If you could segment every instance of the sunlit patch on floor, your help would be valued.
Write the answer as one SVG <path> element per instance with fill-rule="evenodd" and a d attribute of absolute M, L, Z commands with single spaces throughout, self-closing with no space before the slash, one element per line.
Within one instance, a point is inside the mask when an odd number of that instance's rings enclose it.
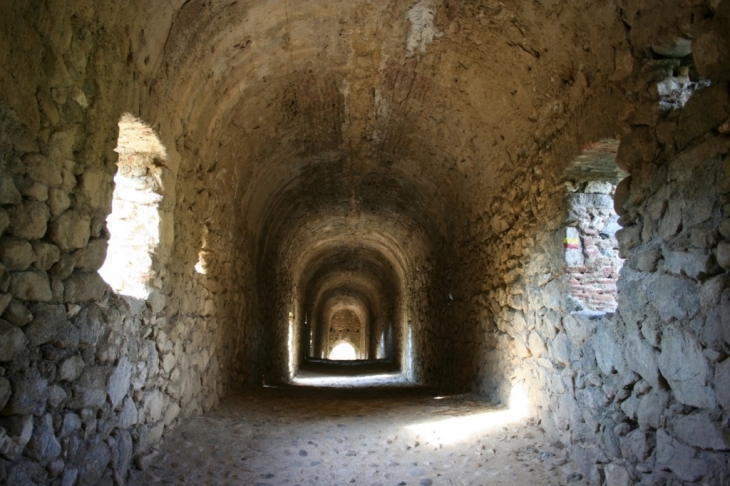
<path fill-rule="evenodd" d="M 454 416 L 444 419 L 414 424 L 405 427 L 407 431 L 430 442 L 445 445 L 458 443 L 477 435 L 486 433 L 524 419 L 527 415 L 528 409 L 528 401 L 527 394 L 521 386 L 515 386 L 511 393 L 509 407 L 505 409 L 493 409 L 480 413 L 472 413 L 461 416 Z M 435 397 L 435 399 L 443 399 L 447 397 Z"/>

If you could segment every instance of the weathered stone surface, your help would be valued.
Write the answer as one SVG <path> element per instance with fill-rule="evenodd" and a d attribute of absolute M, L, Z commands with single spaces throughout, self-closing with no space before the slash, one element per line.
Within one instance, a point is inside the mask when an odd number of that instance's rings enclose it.
<path fill-rule="evenodd" d="M 10 382 L 6 378 L 0 377 L 0 411 L 4 408 L 11 394 L 11 389 Z"/>
<path fill-rule="evenodd" d="M 623 456 L 627 459 L 638 462 L 642 462 L 650 456 L 654 449 L 656 442 L 656 438 L 652 435 L 636 429 L 625 436 L 621 442 L 621 448 Z"/>
<path fill-rule="evenodd" d="M 25 335 L 21 329 L 8 321 L 0 320 L 0 361 L 9 361 L 13 359 L 13 357 L 23 350 L 27 342 Z"/>
<path fill-rule="evenodd" d="M 638 246 L 641 242 L 641 234 L 643 227 L 638 225 L 623 228 L 616 233 L 616 237 L 619 244 L 620 255 L 623 259 L 627 256 L 629 251 Z"/>
<path fill-rule="evenodd" d="M 662 417 L 666 409 L 669 402 L 669 396 L 665 391 L 655 389 L 642 397 L 637 410 L 637 418 L 642 430 L 657 429 L 661 428 L 663 425 Z"/>
<path fill-rule="evenodd" d="M 2 316 L 12 300 L 12 295 L 4 293 L 0 293 L 0 316 Z"/>
<path fill-rule="evenodd" d="M 17 301 L 11 301 L 7 306 L 2 316 L 2 318 L 14 324 L 22 327 L 31 322 L 33 318 L 32 314 L 24 305 Z"/>
<path fill-rule="evenodd" d="M 90 236 L 90 225 L 91 219 L 89 215 L 77 210 L 68 210 L 56 219 L 51 225 L 49 233 L 51 240 L 63 251 L 75 250 L 86 246 Z"/>
<path fill-rule="evenodd" d="M 690 277 L 696 279 L 703 274 L 709 273 L 712 267 L 712 263 L 710 255 L 697 252 L 682 252 L 668 251 L 664 253 L 664 264 L 661 268 L 665 271 L 677 275 L 685 275 Z"/>
<path fill-rule="evenodd" d="M 85 408 L 96 409 L 100 408 L 104 405 L 106 397 L 106 382 L 107 376 L 105 368 L 101 367 L 87 367 L 78 379 L 74 384 L 72 398 L 68 405 L 68 408 L 75 409 L 81 409 Z"/>
<path fill-rule="evenodd" d="M 685 404 L 701 408 L 714 408 L 716 404 L 714 391 L 706 384 L 711 374 L 708 364 L 695 337 L 688 332 L 675 326 L 664 329 L 662 349 L 658 362 L 662 374 L 671 387 L 677 400 Z"/>
<path fill-rule="evenodd" d="M 25 330 L 26 336 L 32 345 L 37 346 L 47 343 L 55 339 L 59 331 L 63 330 L 64 326 L 67 322 L 65 309 L 61 305 L 38 304 L 33 307 L 33 321 L 29 324 Z"/>
<path fill-rule="evenodd" d="M 726 450 L 730 449 L 730 433 L 722 424 L 712 420 L 705 414 L 701 413 L 696 413 L 691 415 L 678 416 L 672 422 L 672 430 L 675 436 L 686 444 L 703 449 L 718 450 Z"/>
<path fill-rule="evenodd" d="M 730 269 L 730 242 L 724 241 L 719 243 L 716 252 L 716 256 L 717 262 L 722 268 L 726 270 Z"/>
<path fill-rule="evenodd" d="M 11 220 L 11 234 L 19 238 L 29 240 L 33 240 L 43 238 L 47 230 L 47 226 L 50 216 L 50 211 L 47 205 L 41 202 L 33 201 L 26 201 L 13 207 L 8 210 Z"/>
<path fill-rule="evenodd" d="M 12 177 L 6 174 L 0 174 L 0 204 L 6 205 L 9 204 L 18 204 L 22 202 L 22 196 L 16 187 Z"/>
<path fill-rule="evenodd" d="M 620 169 L 629 173 L 634 166 L 653 160 L 656 149 L 656 143 L 649 129 L 645 127 L 640 127 L 621 140 L 616 158 L 616 163 Z"/>
<path fill-rule="evenodd" d="M 84 368 L 84 362 L 81 356 L 76 355 L 64 360 L 59 364 L 57 372 L 57 379 L 60 381 L 67 381 L 71 382 L 77 379 L 81 374 Z"/>
<path fill-rule="evenodd" d="M 11 276 L 10 291 L 14 298 L 19 300 L 31 302 L 47 302 L 51 300 L 53 295 L 50 286 L 50 282 L 46 273 L 31 270 L 12 274 Z"/>
<path fill-rule="evenodd" d="M 599 328 L 594 337 L 594 347 L 596 354 L 596 360 L 602 372 L 606 375 L 610 375 L 619 372 L 624 372 L 626 369 L 626 364 L 624 359 L 622 350 L 617 343 L 607 328 Z"/>
<path fill-rule="evenodd" d="M 717 398 L 721 405 L 726 411 L 730 412 L 730 360 L 726 359 L 725 361 L 716 365 L 715 372 L 715 389 L 717 396 Z"/>
<path fill-rule="evenodd" d="M 109 378 L 107 388 L 107 392 L 110 402 L 115 409 L 119 406 L 129 390 L 132 368 L 131 364 L 126 356 L 123 356 L 119 361 L 115 370 Z"/>
<path fill-rule="evenodd" d="M 17 373 L 9 377 L 13 392 L 6 406 L 1 412 L 4 415 L 24 415 L 29 414 L 40 416 L 45 413 L 48 390 L 47 389 L 47 380 L 41 376 L 39 372 L 33 367 L 21 373 Z"/>
<path fill-rule="evenodd" d="M 620 466 L 615 464 L 609 464 L 605 466 L 606 486 L 632 486 L 633 483 L 628 472 L 625 467 Z"/>
<path fill-rule="evenodd" d="M 32 247 L 37 259 L 35 262 L 35 267 L 42 271 L 48 271 L 54 264 L 60 260 L 60 250 L 54 245 L 41 241 L 33 241 Z"/>
<path fill-rule="evenodd" d="M 41 183 L 28 180 L 24 178 L 23 183 L 19 184 L 19 189 L 22 195 L 27 198 L 32 199 L 36 201 L 43 202 L 47 201 L 48 197 L 48 186 Z"/>
<path fill-rule="evenodd" d="M 64 414 L 61 429 L 59 436 L 62 439 L 67 437 L 77 430 L 80 430 L 82 426 L 82 422 L 80 417 L 74 413 L 69 412 Z"/>
<path fill-rule="evenodd" d="M 49 196 L 47 204 L 48 204 L 51 212 L 51 215 L 55 217 L 63 213 L 71 206 L 71 202 L 69 196 L 64 190 L 56 188 L 49 188 Z"/>
<path fill-rule="evenodd" d="M 10 217 L 5 209 L 0 208 L 0 235 L 2 235 L 8 227 L 10 224 Z"/>
<path fill-rule="evenodd" d="M 664 321 L 668 322 L 674 319 L 682 320 L 693 317 L 699 311 L 699 304 L 697 284 L 689 279 L 664 275 L 659 275 L 651 280 L 647 289 L 647 296 L 652 300 L 650 301 Z"/>
<path fill-rule="evenodd" d="M 682 444 L 661 428 L 656 435 L 656 458 L 657 466 L 666 470 L 670 470 L 676 474 L 681 480 L 693 482 L 703 477 L 707 470 L 705 462 L 694 458 L 696 452 L 692 448 Z"/>
<path fill-rule="evenodd" d="M 86 272 L 80 271 L 74 273 L 62 282 L 65 288 L 64 297 L 65 302 L 71 303 L 95 301 L 100 299 L 103 293 L 108 287 L 98 273 L 94 272 Z"/>
<path fill-rule="evenodd" d="M 72 274 L 76 264 L 76 260 L 74 256 L 70 254 L 61 254 L 59 261 L 52 267 L 51 272 L 52 275 L 61 280 L 65 279 Z"/>
<path fill-rule="evenodd" d="M 122 408 L 118 416 L 118 426 L 123 429 L 129 428 L 131 426 L 137 424 L 138 420 L 138 411 L 136 407 L 132 398 L 128 396 L 124 398 Z"/>
<path fill-rule="evenodd" d="M 658 369 L 656 354 L 652 347 L 644 340 L 636 330 L 629 332 L 626 338 L 626 348 L 624 354 L 628 367 L 650 383 L 652 387 L 659 388 L 659 367 Z"/>
<path fill-rule="evenodd" d="M 45 463 L 58 457 L 61 453 L 61 446 L 54 434 L 53 421 L 50 414 L 46 414 L 41 418 L 36 420 L 33 435 L 28 444 L 27 449 L 30 457 L 39 462 Z"/>
<path fill-rule="evenodd" d="M 97 438 L 89 444 L 88 451 L 80 465 L 79 471 L 79 475 L 84 484 L 92 485 L 97 484 L 102 477 L 107 467 L 111 460 L 111 453 L 107 444 L 101 438 Z"/>
<path fill-rule="evenodd" d="M 28 154 L 22 159 L 26 167 L 27 175 L 34 180 L 49 186 L 60 186 L 63 182 L 60 165 L 40 154 Z"/>
<path fill-rule="evenodd" d="M 716 127 L 728 118 L 728 114 L 724 108 L 727 104 L 728 96 L 726 87 L 721 84 L 695 92 L 690 98 L 681 113 L 678 130 L 673 134 L 678 147 L 682 149 L 702 134 Z"/>
<path fill-rule="evenodd" d="M 58 385 L 51 385 L 48 390 L 48 405 L 53 408 L 56 409 L 65 401 L 68 395 L 62 387 Z"/>
<path fill-rule="evenodd" d="M 144 404 L 144 409 L 145 417 L 147 422 L 157 422 L 162 418 L 162 414 L 164 402 L 164 395 L 158 390 L 154 390 L 145 393 Z"/>
<path fill-rule="evenodd" d="M 567 334 L 573 345 L 577 347 L 581 345 L 595 332 L 597 320 L 586 314 L 572 313 L 563 317 L 563 325 Z"/>
<path fill-rule="evenodd" d="M 91 270 L 95 271 L 102 267 L 106 258 L 107 246 L 107 240 L 100 238 L 95 239 L 91 239 L 86 247 L 76 251 L 73 256 L 76 258 L 76 268 L 86 270 Z"/>
<path fill-rule="evenodd" d="M 129 432 L 125 430 L 121 430 L 114 435 L 117 445 L 117 454 L 115 454 L 112 463 L 112 467 L 120 473 L 122 477 L 126 477 L 127 472 L 131 464 L 133 452 L 133 443 L 132 438 Z"/>
<path fill-rule="evenodd" d="M 0 259 L 8 271 L 22 271 L 27 269 L 37 258 L 32 246 L 25 240 L 14 238 L 2 238 L 0 241 Z"/>

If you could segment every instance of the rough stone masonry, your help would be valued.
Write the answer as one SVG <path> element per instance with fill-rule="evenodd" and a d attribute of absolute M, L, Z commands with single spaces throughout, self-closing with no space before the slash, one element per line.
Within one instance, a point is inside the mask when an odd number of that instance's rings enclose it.
<path fill-rule="evenodd" d="M 730 0 L 385 1 L 175 0 L 164 2 L 93 0 L 5 1 L 0 4 L 0 482 L 11 484 L 124 484 L 131 468 L 145 468 L 168 431 L 186 417 L 211 410 L 223 396 L 239 387 L 290 381 L 309 352 L 309 336 L 323 347 L 324 310 L 348 300 L 360 315 L 372 316 L 365 350 L 378 348 L 378 336 L 389 336 L 385 354 L 412 383 L 452 392 L 473 391 L 502 404 L 518 386 L 526 390 L 532 415 L 552 439 L 563 443 L 592 485 L 728 484 L 730 480 L 730 207 Z M 128 235 L 134 294 L 106 282 L 98 272 Z M 618 148 L 608 157 L 591 150 L 604 142 Z M 139 191 L 123 193 L 119 175 Z"/>

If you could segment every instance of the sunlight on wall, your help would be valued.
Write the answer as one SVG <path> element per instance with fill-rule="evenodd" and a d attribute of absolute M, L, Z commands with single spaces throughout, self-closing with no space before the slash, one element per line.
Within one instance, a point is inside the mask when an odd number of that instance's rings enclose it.
<path fill-rule="evenodd" d="M 520 385 L 514 386 L 510 398 L 509 408 L 504 410 L 494 410 L 481 413 L 416 424 L 405 427 L 408 431 L 430 442 L 446 445 L 458 443 L 475 435 L 482 434 L 503 426 L 517 421 L 527 416 L 529 404 L 526 392 Z"/>
<path fill-rule="evenodd" d="M 345 342 L 341 342 L 335 346 L 330 353 L 329 358 L 331 360 L 357 360 L 357 354 L 355 348 L 349 343 Z"/>

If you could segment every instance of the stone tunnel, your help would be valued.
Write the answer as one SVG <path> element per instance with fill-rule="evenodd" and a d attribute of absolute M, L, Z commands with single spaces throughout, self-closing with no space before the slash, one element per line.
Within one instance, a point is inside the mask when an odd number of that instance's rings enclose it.
<path fill-rule="evenodd" d="M 492 0 L 171 0 L 163 2 L 90 0 L 2 1 L 0 14 L 0 481 L 9 484 L 124 484 L 149 464 L 177 427 L 245 388 L 275 387 L 313 390 L 319 386 L 432 389 L 443 395 L 469 393 L 497 406 L 508 406 L 516 389 L 526 395 L 526 414 L 555 443 L 561 443 L 585 484 L 730 484 L 730 2 L 726 0 L 590 0 L 585 2 Z"/>

